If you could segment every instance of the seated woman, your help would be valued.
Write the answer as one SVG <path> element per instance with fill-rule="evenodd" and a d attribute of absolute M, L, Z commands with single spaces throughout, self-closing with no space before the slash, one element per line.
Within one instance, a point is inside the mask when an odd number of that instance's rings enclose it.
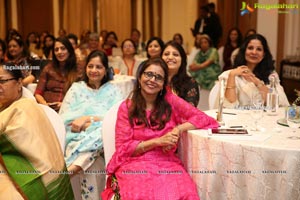
<path fill-rule="evenodd" d="M 34 82 L 35 78 L 30 68 L 31 64 L 31 61 L 34 59 L 31 56 L 27 47 L 20 36 L 15 36 L 13 37 L 12 37 L 8 40 L 7 57 L 8 58 L 7 62 L 13 63 L 15 65 L 24 67 L 24 69 L 22 69 L 23 78 L 22 82 L 25 87 L 29 84 L 33 82 Z"/>
<path fill-rule="evenodd" d="M 118 185 L 117 188 L 112 188 L 108 184 L 106 189 L 102 194 L 102 199 L 108 199 L 114 191 L 119 193 L 114 194 L 122 199 L 186 199 L 195 200 L 199 199 L 196 187 L 191 178 L 184 168 L 180 160 L 175 153 L 181 132 L 197 128 L 210 128 L 219 126 L 216 121 L 171 92 L 166 89 L 168 81 L 168 67 L 164 61 L 160 58 L 154 58 L 147 61 L 142 67 L 138 74 L 138 81 L 133 91 L 132 98 L 124 101 L 119 107 L 116 125 L 116 151 L 107 166 L 107 171 L 110 176 L 107 183 L 112 179 L 114 183 Z"/>
<path fill-rule="evenodd" d="M 65 124 L 67 133 L 66 138 L 65 159 L 69 171 L 73 171 L 73 175 L 81 171 L 92 170 L 90 167 L 100 155 L 102 152 L 102 140 L 101 136 L 102 120 L 107 111 L 116 103 L 123 99 L 118 88 L 109 82 L 109 74 L 108 59 L 104 52 L 95 50 L 91 52 L 87 58 L 87 63 L 85 67 L 84 81 L 76 82 L 73 84 L 67 93 L 62 104 L 59 114 L 60 114 Z M 80 174 L 81 190 L 82 199 L 98 199 L 99 193 L 103 190 L 105 179 L 101 180 L 101 176 L 97 176 L 94 174 L 88 175 Z M 96 166 L 95 170 L 101 168 L 101 166 Z M 100 183 L 103 182 L 102 188 L 100 188 Z M 93 190 L 89 190 L 92 186 Z"/>
<path fill-rule="evenodd" d="M 44 56 L 43 56 L 45 59 L 52 60 L 53 56 L 53 53 L 52 53 L 54 46 L 55 41 L 55 37 L 53 35 L 49 34 L 45 36 L 43 46 L 43 50 Z"/>
<path fill-rule="evenodd" d="M 10 200 L 29 199 L 50 199 L 54 200 L 69 199 L 73 199 L 73 193 L 65 164 L 59 142 L 53 129 L 52 125 L 42 109 L 32 100 L 28 98 L 22 98 L 22 75 L 21 71 L 16 69 L 12 70 L 8 70 L 2 65 L 0 65 L 0 157 L 0 199 Z"/>
<path fill-rule="evenodd" d="M 181 45 L 174 41 L 169 41 L 171 42 L 166 43 L 164 48 L 162 52 L 162 58 L 168 66 L 168 89 L 194 106 L 197 107 L 199 100 L 199 88 L 197 82 L 192 78 L 187 75 L 186 64 L 187 66 L 187 57 L 184 50 Z"/>
<path fill-rule="evenodd" d="M 218 51 L 212 46 L 212 42 L 208 35 L 204 34 L 201 36 L 200 47 L 201 49 L 196 56 L 193 63 L 189 66 L 189 71 L 192 77 L 197 81 L 201 88 L 201 89 L 210 90 L 214 85 L 221 71 L 219 64 Z"/>
<path fill-rule="evenodd" d="M 76 62 L 76 57 L 72 46 L 68 39 L 66 37 L 62 38 L 57 38 L 54 44 L 54 48 L 52 50 L 53 55 L 54 55 L 51 63 L 44 67 L 40 75 L 38 84 L 35 92 L 35 96 L 38 103 L 50 106 L 52 108 L 57 111 L 59 110 L 64 97 L 71 84 L 78 79 L 78 76 Z"/>
<path fill-rule="evenodd" d="M 158 37 L 151 37 L 148 41 L 145 48 L 147 53 L 147 57 L 148 59 L 153 58 L 160 57 L 161 54 L 163 49 L 164 49 L 164 43 L 162 39 Z M 146 60 L 142 62 L 138 68 L 136 75 L 136 77 L 138 73 L 142 66 L 143 65 L 148 61 Z"/>
<path fill-rule="evenodd" d="M 243 40 L 242 35 L 239 29 L 237 28 L 231 28 L 228 33 L 226 42 L 223 48 L 223 53 L 221 56 L 220 60 L 222 60 L 224 64 L 223 69 L 223 71 L 225 71 L 233 68 L 233 66 L 231 62 L 231 57 L 232 53 L 235 49 L 239 48 Z M 221 46 L 220 48 L 222 48 Z"/>
<path fill-rule="evenodd" d="M 283 88 L 280 84 L 279 77 L 275 70 L 274 63 L 273 59 L 268 46 L 267 41 L 262 35 L 258 34 L 254 34 L 247 37 L 244 42 L 241 46 L 238 54 L 236 58 L 235 57 L 234 69 L 223 72 L 219 77 L 219 79 L 225 79 L 226 85 L 224 106 L 227 107 L 246 106 L 251 105 L 251 98 L 253 93 L 260 93 L 265 101 L 266 102 L 266 95 L 269 89 L 267 85 L 270 83 L 269 79 L 272 75 L 275 78 L 276 88 L 279 95 L 279 106 L 285 106 L 290 105 L 285 94 Z"/>
<path fill-rule="evenodd" d="M 140 61 L 136 60 L 134 56 L 135 56 L 137 50 L 134 42 L 130 39 L 126 39 L 122 42 L 121 47 L 123 55 L 121 59 L 121 57 L 117 57 L 113 67 L 116 74 L 127 75 L 132 76 L 136 74 L 137 69 L 140 64 Z"/>
<path fill-rule="evenodd" d="M 112 56 L 112 51 L 114 50 L 112 49 L 117 47 L 118 39 L 118 38 L 115 32 L 111 31 L 112 32 L 108 32 L 105 39 L 102 47 L 104 51 L 105 51 L 107 56 Z"/>
<path fill-rule="evenodd" d="M 184 44 L 183 37 L 180 33 L 176 33 L 173 35 L 173 39 L 171 39 L 181 45 L 186 53 L 187 53 L 187 51 Z"/>

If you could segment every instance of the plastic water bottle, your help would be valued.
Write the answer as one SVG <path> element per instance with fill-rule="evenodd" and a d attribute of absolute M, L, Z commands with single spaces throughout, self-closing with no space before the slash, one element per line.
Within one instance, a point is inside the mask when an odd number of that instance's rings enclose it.
<path fill-rule="evenodd" d="M 269 92 L 267 93 L 267 97 L 266 110 L 268 115 L 276 115 L 278 114 L 279 100 L 278 91 L 277 93 L 275 82 L 275 77 L 271 76 L 273 77 L 270 77 L 270 83 Z"/>

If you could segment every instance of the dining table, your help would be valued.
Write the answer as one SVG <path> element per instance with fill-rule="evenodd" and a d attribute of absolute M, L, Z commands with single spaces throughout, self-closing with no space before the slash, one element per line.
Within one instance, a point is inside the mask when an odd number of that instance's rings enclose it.
<path fill-rule="evenodd" d="M 257 200 L 300 200 L 300 129 L 293 129 L 288 126 L 285 119 L 286 108 L 280 108 L 278 112 L 273 115 L 263 112 L 262 118 L 258 121 L 259 130 L 253 131 L 254 121 L 251 116 L 252 110 L 242 109 L 224 109 L 222 114 L 223 118 L 223 125 L 218 129 L 235 129 L 246 130 L 248 134 L 232 134 L 221 134 L 215 133 L 211 130 L 191 130 L 182 134 L 179 144 L 178 153 L 187 171 L 196 185 L 201 200 L 242 200 L 246 199 Z M 206 114 L 216 119 L 217 114 L 217 110 L 207 110 Z"/>
<path fill-rule="evenodd" d="M 136 78 L 133 76 L 123 75 L 115 74 L 113 80 L 110 81 L 112 84 L 117 86 L 118 87 L 123 98 L 124 99 L 126 99 L 130 94 L 134 88 L 134 86 L 136 82 Z"/>

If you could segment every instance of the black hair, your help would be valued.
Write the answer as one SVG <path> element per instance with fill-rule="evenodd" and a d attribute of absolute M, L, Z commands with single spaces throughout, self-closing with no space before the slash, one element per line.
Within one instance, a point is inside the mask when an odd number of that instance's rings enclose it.
<path fill-rule="evenodd" d="M 247 37 L 244 42 L 241 46 L 237 55 L 234 61 L 234 66 L 235 68 L 242 65 L 246 65 L 247 63 L 246 59 L 245 58 L 245 53 L 248 45 L 250 41 L 256 39 L 260 41 L 263 47 L 264 52 L 264 56 L 261 62 L 257 64 L 253 71 L 256 77 L 257 77 L 261 80 L 263 80 L 265 84 L 269 84 L 269 75 L 275 70 L 273 58 L 270 51 L 267 41 L 263 35 L 258 34 L 254 34 Z"/>
<path fill-rule="evenodd" d="M 105 68 L 106 73 L 105 74 L 105 75 L 101 81 L 101 86 L 110 80 L 111 80 L 110 72 L 108 62 L 108 58 L 106 54 L 102 51 L 97 50 L 93 50 L 88 56 L 86 60 L 85 70 L 83 79 L 88 85 L 89 78 L 87 77 L 86 70 L 88 64 L 92 58 L 99 57 L 102 63 Z"/>

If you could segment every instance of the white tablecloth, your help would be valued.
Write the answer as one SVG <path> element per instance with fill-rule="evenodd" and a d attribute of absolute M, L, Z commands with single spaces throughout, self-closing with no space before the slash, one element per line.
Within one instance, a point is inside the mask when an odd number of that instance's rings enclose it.
<path fill-rule="evenodd" d="M 126 99 L 133 89 L 134 87 L 135 81 L 136 83 L 136 78 L 132 76 L 122 75 L 115 75 L 114 78 L 115 79 L 110 82 L 115 85 L 119 88 L 121 93 L 122 93 L 123 98 Z"/>
<path fill-rule="evenodd" d="M 264 118 L 258 123 L 265 128 L 265 132 L 258 132 L 248 131 L 252 135 L 244 136 L 226 135 L 222 136 L 216 135 L 209 135 L 207 130 L 194 130 L 184 134 L 183 135 L 180 142 L 179 154 L 187 170 L 196 184 L 200 198 L 203 200 L 220 200 L 224 199 L 241 200 L 248 199 L 293 200 L 300 199 L 300 140 L 292 137 L 300 136 L 300 131 L 293 132 L 289 127 L 282 126 L 277 124 L 277 120 L 284 117 L 284 111 L 282 108 L 279 115 L 275 116 L 269 116 L 264 113 Z M 243 125 L 248 128 L 252 126 L 252 121 L 249 111 L 226 110 L 224 111 L 237 113 L 237 115 L 232 115 L 224 114 L 224 120 L 227 126 L 238 125 Z M 206 112 L 212 116 L 216 116 L 216 110 Z"/>

